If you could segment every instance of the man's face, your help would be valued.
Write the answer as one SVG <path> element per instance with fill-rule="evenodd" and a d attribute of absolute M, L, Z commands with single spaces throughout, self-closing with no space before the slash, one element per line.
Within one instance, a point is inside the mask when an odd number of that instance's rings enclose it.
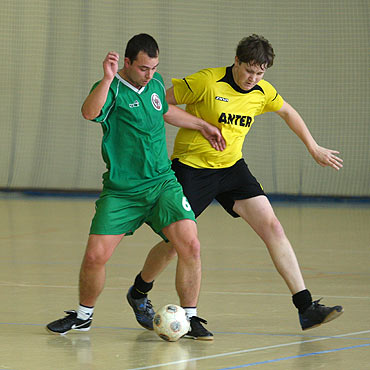
<path fill-rule="evenodd" d="M 156 70 L 159 63 L 159 57 L 151 58 L 144 52 L 140 51 L 135 59 L 132 63 L 129 58 L 125 58 L 124 65 L 123 75 L 125 79 L 132 84 L 135 88 L 140 88 L 147 85 L 152 78 Z"/>
<path fill-rule="evenodd" d="M 266 68 L 257 64 L 240 62 L 236 56 L 235 58 L 235 63 L 233 69 L 233 76 L 236 83 L 242 90 L 250 90 L 263 78 Z"/>

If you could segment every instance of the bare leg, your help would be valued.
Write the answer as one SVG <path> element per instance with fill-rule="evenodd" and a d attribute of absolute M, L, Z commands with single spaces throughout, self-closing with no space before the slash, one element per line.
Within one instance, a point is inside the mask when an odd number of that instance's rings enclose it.
<path fill-rule="evenodd" d="M 176 289 L 179 296 L 181 306 L 186 307 L 196 307 L 197 305 L 200 290 L 201 278 L 200 244 L 197 235 L 196 222 L 186 219 L 184 220 L 178 221 L 164 228 L 163 232 L 166 236 L 173 244 L 177 252 L 178 257 L 176 273 Z"/>
<path fill-rule="evenodd" d="M 111 256 L 124 235 L 90 235 L 80 270 L 79 288 L 80 304 L 91 307 L 95 306 L 96 301 L 103 289 L 105 281 L 105 265 Z"/>
<path fill-rule="evenodd" d="M 168 265 L 173 258 L 177 256 L 177 253 L 171 242 L 167 243 L 163 241 L 161 241 L 151 249 L 147 257 L 141 272 L 141 276 L 144 281 L 149 283 L 156 279 L 156 278 Z"/>
<path fill-rule="evenodd" d="M 292 295 L 306 289 L 299 265 L 292 247 L 284 232 L 283 228 L 275 215 L 268 199 L 264 196 L 258 196 L 253 198 L 235 201 L 233 210 L 237 213 L 252 227 L 265 243 L 267 247 L 273 262 L 277 270 L 285 281 Z"/>

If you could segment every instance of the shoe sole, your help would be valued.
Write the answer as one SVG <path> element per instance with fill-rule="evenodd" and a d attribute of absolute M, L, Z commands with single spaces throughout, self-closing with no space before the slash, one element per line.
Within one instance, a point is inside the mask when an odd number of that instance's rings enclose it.
<path fill-rule="evenodd" d="M 320 324 L 317 324 L 301 330 L 303 330 L 303 331 L 311 329 L 316 328 L 323 324 L 331 321 L 335 319 L 341 315 L 344 311 L 344 309 L 343 309 L 339 312 L 335 310 L 328 315 Z"/>
<path fill-rule="evenodd" d="M 213 341 L 214 339 L 214 337 L 213 336 L 203 337 L 197 337 L 186 335 L 185 334 L 184 338 L 196 340 L 205 341 Z"/>
<path fill-rule="evenodd" d="M 136 320 L 138 324 L 142 326 L 144 328 L 150 331 L 153 331 L 154 329 L 154 328 L 146 326 L 141 323 L 137 320 Z"/>
<path fill-rule="evenodd" d="M 86 332 L 90 330 L 91 328 L 91 327 L 79 329 L 71 329 L 66 331 L 62 333 L 53 331 L 51 330 L 46 326 L 45 328 L 48 333 L 55 335 L 64 335 L 71 331 Z"/>

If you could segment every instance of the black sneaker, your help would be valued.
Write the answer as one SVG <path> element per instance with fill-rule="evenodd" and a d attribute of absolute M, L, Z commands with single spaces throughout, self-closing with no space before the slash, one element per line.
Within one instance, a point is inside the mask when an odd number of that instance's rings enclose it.
<path fill-rule="evenodd" d="M 313 328 L 330 321 L 336 318 L 342 314 L 344 310 L 343 310 L 342 306 L 327 307 L 319 303 L 322 298 L 321 299 L 314 301 L 311 306 L 307 308 L 303 314 L 299 314 L 299 318 L 302 330 L 305 330 Z"/>
<path fill-rule="evenodd" d="M 151 301 L 147 298 L 134 299 L 131 294 L 133 287 L 131 287 L 126 295 L 128 302 L 133 309 L 137 322 L 143 327 L 148 330 L 153 330 L 153 320 L 155 313 L 152 306 Z"/>
<path fill-rule="evenodd" d="M 207 321 L 203 319 L 196 316 L 192 316 L 190 319 L 190 331 L 183 337 L 187 338 L 191 338 L 197 340 L 205 340 L 210 341 L 214 339 L 213 334 L 203 327 L 202 323 L 207 324 Z"/>
<path fill-rule="evenodd" d="M 65 311 L 65 313 L 68 315 L 63 318 L 57 320 L 50 323 L 46 326 L 46 330 L 54 334 L 60 334 L 62 335 L 66 333 L 71 330 L 82 331 L 86 331 L 90 330 L 91 322 L 92 324 L 92 315 L 88 320 L 84 320 L 77 318 L 77 312 L 73 310 Z"/>

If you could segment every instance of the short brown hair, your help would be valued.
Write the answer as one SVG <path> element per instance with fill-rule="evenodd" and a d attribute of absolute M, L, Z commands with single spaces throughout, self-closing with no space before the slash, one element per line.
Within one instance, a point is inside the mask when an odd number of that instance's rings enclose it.
<path fill-rule="evenodd" d="M 254 34 L 249 36 L 242 39 L 239 43 L 236 50 L 236 55 L 240 62 L 248 63 L 253 64 L 257 64 L 266 68 L 272 67 L 275 55 L 272 47 L 268 40 L 262 36 Z"/>

